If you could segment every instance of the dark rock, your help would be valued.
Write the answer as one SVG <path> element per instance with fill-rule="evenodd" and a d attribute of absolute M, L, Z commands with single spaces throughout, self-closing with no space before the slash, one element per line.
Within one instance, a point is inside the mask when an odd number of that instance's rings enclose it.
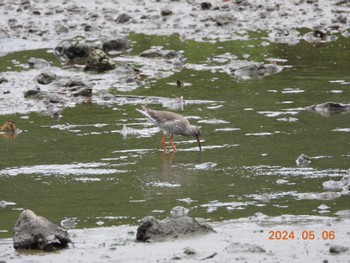
<path fill-rule="evenodd" d="M 213 228 L 204 221 L 204 219 L 193 219 L 187 216 L 183 217 L 166 219 L 160 221 L 156 219 L 152 216 L 148 216 L 143 219 L 140 225 L 137 230 L 137 235 L 136 240 L 140 242 L 159 241 L 165 240 L 167 238 L 177 238 L 184 235 L 188 235 L 200 233 L 204 233 L 213 232 Z"/>
<path fill-rule="evenodd" d="M 48 72 L 44 72 L 40 74 L 37 77 L 37 82 L 40 84 L 46 85 L 51 83 L 57 79 L 57 77 L 54 73 Z"/>
<path fill-rule="evenodd" d="M 217 252 L 215 252 L 211 254 L 210 255 L 205 257 L 199 260 L 201 260 L 201 261 L 213 258 L 217 255 Z"/>
<path fill-rule="evenodd" d="M 14 242 L 14 249 L 38 249 L 47 251 L 51 251 L 67 247 L 68 243 L 71 243 L 71 240 L 67 231 L 64 230 L 53 223 L 44 218 L 40 216 L 35 215 L 34 211 L 28 210 L 24 210 L 20 215 L 15 225 L 13 238 Z"/>
<path fill-rule="evenodd" d="M 201 5 L 201 9 L 203 10 L 207 10 L 211 8 L 212 4 L 209 2 L 202 2 Z"/>
<path fill-rule="evenodd" d="M 75 97 L 79 96 L 86 97 L 92 97 L 92 88 L 84 87 L 77 87 L 74 89 L 70 91 L 72 91 L 72 95 Z"/>
<path fill-rule="evenodd" d="M 161 15 L 164 16 L 168 16 L 174 13 L 170 10 L 168 9 L 164 9 L 161 11 Z"/>
<path fill-rule="evenodd" d="M 0 80 L 0 84 L 7 82 L 8 82 L 8 79 L 4 78 L 6 77 L 1 77 Z"/>
<path fill-rule="evenodd" d="M 41 15 L 41 12 L 38 10 L 33 10 L 32 13 L 34 15 Z"/>
<path fill-rule="evenodd" d="M 77 79 L 71 79 L 69 80 L 62 85 L 66 87 L 83 86 L 90 87 L 90 88 L 92 87 L 91 84 L 83 80 Z"/>
<path fill-rule="evenodd" d="M 89 55 L 91 51 L 92 48 L 86 44 L 84 43 L 72 43 L 74 44 L 65 45 L 67 44 L 60 45 L 55 48 L 56 53 L 60 56 L 65 57 L 71 61 L 78 59 L 86 59 Z"/>
<path fill-rule="evenodd" d="M 86 81 L 78 79 L 71 79 L 69 80 L 64 83 L 63 84 L 64 87 L 68 87 L 81 86 L 92 87 L 91 84 Z"/>
<path fill-rule="evenodd" d="M 103 43 L 102 49 L 106 52 L 112 51 L 113 50 L 117 51 L 121 51 L 125 50 L 129 48 L 129 41 L 126 39 L 128 38 L 118 38 L 114 39 L 108 40 Z"/>
<path fill-rule="evenodd" d="M 190 248 L 189 249 L 188 247 L 184 249 L 184 254 L 189 255 L 195 255 L 196 253 L 196 251 L 194 249 Z"/>
<path fill-rule="evenodd" d="M 29 90 L 25 92 L 24 93 L 24 98 L 37 98 L 41 97 L 41 91 L 39 90 Z"/>
<path fill-rule="evenodd" d="M 336 245 L 332 245 L 329 250 L 330 253 L 333 254 L 338 254 L 343 253 L 349 251 L 349 247 L 338 246 Z"/>
<path fill-rule="evenodd" d="M 86 62 L 85 70 L 91 70 L 99 72 L 103 72 L 105 71 L 114 69 L 116 67 L 116 63 L 109 57 L 106 54 L 103 50 L 99 49 L 94 49 L 90 54 L 87 59 Z"/>
<path fill-rule="evenodd" d="M 314 111 L 320 114 L 325 116 L 329 116 L 338 114 L 346 112 L 350 112 L 350 104 L 337 103 L 333 102 L 327 102 L 325 103 L 319 104 L 306 107 L 306 109 L 310 111 Z"/>
<path fill-rule="evenodd" d="M 67 88 L 65 90 L 70 92 L 74 97 L 80 96 L 87 97 L 91 97 L 92 95 L 92 85 L 89 83 L 83 80 L 77 79 L 71 79 L 64 83 L 63 82 L 63 86 Z"/>
<path fill-rule="evenodd" d="M 124 13 L 120 15 L 119 15 L 115 21 L 115 22 L 123 24 L 124 23 L 125 23 L 129 22 L 132 17 L 129 15 Z"/>
<path fill-rule="evenodd" d="M 313 32 L 313 36 L 316 37 L 320 38 L 321 40 L 325 40 L 326 38 L 326 34 L 320 30 L 316 30 Z"/>
<path fill-rule="evenodd" d="M 71 46 L 66 49 L 65 54 L 68 58 L 68 59 L 72 60 L 78 58 L 85 58 L 89 56 L 91 50 L 90 47 L 84 44 L 79 44 L 81 45 L 75 45 Z"/>

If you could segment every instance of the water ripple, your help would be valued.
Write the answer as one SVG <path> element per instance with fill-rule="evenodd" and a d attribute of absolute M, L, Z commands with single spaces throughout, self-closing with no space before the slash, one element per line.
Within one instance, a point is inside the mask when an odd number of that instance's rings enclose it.
<path fill-rule="evenodd" d="M 72 164 L 62 164 L 40 165 L 28 166 L 8 168 L 0 170 L 0 176 L 14 176 L 22 174 L 30 174 L 51 175 L 95 175 L 112 174 L 116 173 L 127 172 L 124 170 L 120 170 L 108 168 L 109 164 L 107 163 L 76 163 Z"/>

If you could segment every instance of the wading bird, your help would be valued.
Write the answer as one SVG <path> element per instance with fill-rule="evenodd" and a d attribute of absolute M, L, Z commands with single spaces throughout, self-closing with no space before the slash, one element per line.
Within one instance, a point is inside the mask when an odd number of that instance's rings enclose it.
<path fill-rule="evenodd" d="M 146 116 L 149 121 L 159 127 L 163 132 L 163 136 L 161 142 L 164 152 L 166 152 L 165 139 L 167 133 L 171 134 L 170 143 L 175 153 L 176 148 L 172 141 L 174 135 L 192 136 L 196 138 L 200 150 L 201 152 L 201 147 L 200 138 L 201 134 L 200 127 L 196 126 L 190 124 L 188 120 L 182 116 L 176 113 L 167 111 L 163 111 L 153 110 L 141 105 L 142 109 L 136 109 L 145 116 Z"/>

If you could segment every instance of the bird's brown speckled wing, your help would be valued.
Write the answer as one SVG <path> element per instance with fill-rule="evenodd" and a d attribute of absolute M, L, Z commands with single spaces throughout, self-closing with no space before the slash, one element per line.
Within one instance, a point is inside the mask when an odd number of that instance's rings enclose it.
<path fill-rule="evenodd" d="M 188 124 L 189 123 L 187 119 L 183 118 L 183 120 L 171 120 L 163 123 L 163 130 L 164 130 L 169 133 L 175 135 L 184 135 L 185 130 L 186 131 Z"/>
<path fill-rule="evenodd" d="M 159 123 L 163 123 L 171 121 L 184 121 L 182 122 L 188 123 L 188 120 L 182 116 L 176 113 L 172 112 L 164 111 L 160 111 L 149 109 L 145 107 L 142 108 L 149 114 L 149 116 Z"/>
<path fill-rule="evenodd" d="M 182 116 L 176 113 L 167 111 L 159 111 L 150 109 L 144 106 L 142 106 L 144 113 L 143 113 L 150 121 L 156 125 L 165 132 L 173 134 L 182 134 L 183 132 L 189 124 L 188 120 Z"/>

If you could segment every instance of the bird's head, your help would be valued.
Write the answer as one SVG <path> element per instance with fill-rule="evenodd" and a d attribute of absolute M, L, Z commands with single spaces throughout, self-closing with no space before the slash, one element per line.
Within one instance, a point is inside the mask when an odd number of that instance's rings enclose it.
<path fill-rule="evenodd" d="M 201 147 L 200 137 L 201 135 L 201 131 L 200 127 L 196 126 L 192 126 L 192 133 L 195 138 L 196 138 L 200 151 L 202 150 Z"/>

